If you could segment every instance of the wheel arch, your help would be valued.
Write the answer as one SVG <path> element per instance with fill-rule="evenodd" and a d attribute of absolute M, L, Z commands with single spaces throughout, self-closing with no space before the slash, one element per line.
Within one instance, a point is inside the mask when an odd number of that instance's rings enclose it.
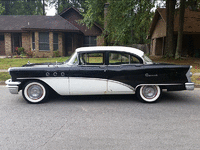
<path fill-rule="evenodd" d="M 27 82 L 38 82 L 46 85 L 49 89 L 49 90 L 54 92 L 57 93 L 49 84 L 39 79 L 24 79 L 21 83 L 19 87 L 19 90 L 22 90 L 24 86 Z"/>

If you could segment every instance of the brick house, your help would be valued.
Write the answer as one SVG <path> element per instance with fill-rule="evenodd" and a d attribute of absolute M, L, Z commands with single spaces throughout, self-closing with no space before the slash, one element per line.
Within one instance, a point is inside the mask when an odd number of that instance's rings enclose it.
<path fill-rule="evenodd" d="M 185 10 L 184 22 L 183 37 L 183 41 L 182 56 L 196 56 L 200 57 L 200 41 L 199 43 L 200 35 L 200 12 L 198 11 L 192 11 L 188 8 L 186 9 Z M 166 30 L 166 9 L 164 8 L 158 8 L 155 12 L 155 14 L 152 23 L 150 27 L 150 36 L 147 38 L 151 39 L 150 54 L 160 56 L 165 55 Z M 178 11 L 175 15 L 174 22 L 174 54 L 176 49 L 179 21 L 179 16 Z"/>
<path fill-rule="evenodd" d="M 66 10 L 59 15 L 53 16 L 37 16 L 33 15 L 29 16 L 0 16 L 0 55 L 4 55 L 9 56 L 15 54 L 15 47 L 23 47 L 27 51 L 33 51 L 34 56 L 43 57 L 41 56 L 49 57 L 53 56 L 53 51 L 58 51 L 61 56 L 70 55 L 77 47 L 88 46 L 102 45 L 104 39 L 98 38 L 102 33 L 103 29 L 95 23 L 94 27 L 91 29 L 87 29 L 87 27 L 83 25 L 79 25 L 76 20 L 82 19 L 80 12 L 76 9 L 72 7 Z"/>

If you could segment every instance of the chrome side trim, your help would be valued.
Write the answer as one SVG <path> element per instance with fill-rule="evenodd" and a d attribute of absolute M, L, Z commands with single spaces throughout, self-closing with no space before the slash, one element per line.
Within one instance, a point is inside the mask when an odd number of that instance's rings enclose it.
<path fill-rule="evenodd" d="M 18 89 L 20 88 L 17 86 L 21 84 L 21 82 L 12 82 L 12 80 L 10 79 L 6 80 L 5 82 L 7 85 L 6 86 L 9 90 L 11 94 L 18 94 Z"/>
<path fill-rule="evenodd" d="M 177 83 L 175 84 L 140 84 L 135 87 L 135 91 L 139 86 L 148 85 L 159 85 L 157 86 L 162 85 L 183 85 L 181 83 Z"/>

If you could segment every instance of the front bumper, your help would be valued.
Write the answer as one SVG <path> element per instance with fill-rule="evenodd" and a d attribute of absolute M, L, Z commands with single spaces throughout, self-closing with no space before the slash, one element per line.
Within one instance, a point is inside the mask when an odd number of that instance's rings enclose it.
<path fill-rule="evenodd" d="M 9 79 L 5 81 L 6 85 L 7 83 L 6 88 L 7 86 L 11 94 L 18 94 L 18 89 L 20 88 L 17 86 L 21 84 L 21 82 L 13 82 L 11 81 L 13 80 Z"/>
<path fill-rule="evenodd" d="M 194 83 L 190 82 L 186 83 L 185 82 L 185 86 L 186 90 L 194 90 Z"/>

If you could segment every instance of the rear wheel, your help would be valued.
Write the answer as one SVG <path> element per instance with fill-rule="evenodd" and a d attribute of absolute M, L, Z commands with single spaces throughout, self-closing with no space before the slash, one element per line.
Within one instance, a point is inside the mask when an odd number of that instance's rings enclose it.
<path fill-rule="evenodd" d="M 38 103 L 43 102 L 47 99 L 49 92 L 48 87 L 44 84 L 40 82 L 36 81 L 29 81 L 31 82 L 27 82 L 24 87 L 22 91 L 22 96 L 23 94 L 24 99 L 30 103 Z"/>
<path fill-rule="evenodd" d="M 144 85 L 140 87 L 139 86 L 139 90 L 138 88 L 136 92 L 138 98 L 144 102 L 152 103 L 153 102 L 157 101 L 161 94 L 161 90 L 159 86 L 155 85 Z"/>

